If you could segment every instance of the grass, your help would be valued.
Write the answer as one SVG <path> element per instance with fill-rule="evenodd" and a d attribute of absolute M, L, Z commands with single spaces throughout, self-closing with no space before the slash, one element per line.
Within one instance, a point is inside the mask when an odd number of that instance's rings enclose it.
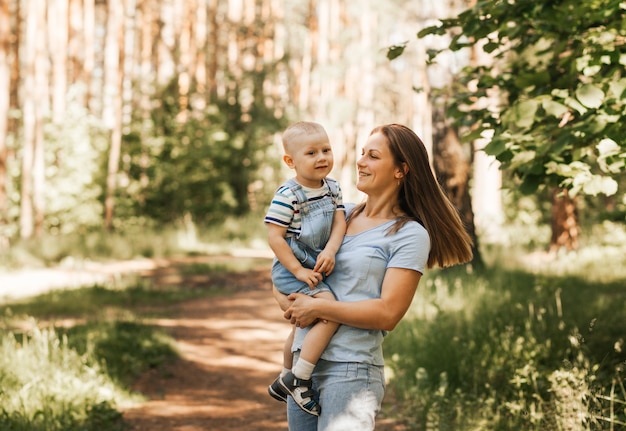
<path fill-rule="evenodd" d="M 53 431 L 57 430 L 72 431 L 86 430 L 93 431 L 105 429 L 115 431 L 125 429 L 121 416 L 115 407 L 119 403 L 132 401 L 131 394 L 116 385 L 94 360 L 88 356 L 81 355 L 69 346 L 68 337 L 61 337 L 52 329 L 41 330 L 36 329 L 27 335 L 5 334 L 0 341 L 1 356 L 0 365 L 0 429 L 22 431 Z"/>
<path fill-rule="evenodd" d="M 540 431 L 579 430 L 618 430 L 626 426 L 624 379 L 626 352 L 624 344 L 626 305 L 623 279 L 591 276 L 586 278 L 561 272 L 559 276 L 550 275 L 550 271 L 526 271 L 496 267 L 479 274 L 467 273 L 459 270 L 432 272 L 423 280 L 408 317 L 386 338 L 384 346 L 391 378 L 390 386 L 402 404 L 401 415 L 410 430 L 535 430 Z M 593 281 L 602 278 L 605 282 Z"/>
<path fill-rule="evenodd" d="M 229 288 L 220 284 L 220 274 L 232 270 L 231 265 L 196 263 L 168 268 L 167 275 L 178 274 L 179 284 L 157 284 L 148 279 L 129 277 L 109 285 L 104 284 L 75 289 L 55 290 L 35 297 L 0 305 L 0 327 L 5 334 L 0 340 L 0 429 L 22 431 L 122 431 L 128 428 L 119 411 L 121 407 L 141 400 L 141 395 L 130 391 L 131 384 L 143 373 L 151 369 L 161 370 L 165 364 L 178 357 L 173 339 L 163 330 L 149 323 L 152 318 L 168 312 L 175 304 L 196 298 L 225 294 Z M 199 276 L 204 280 L 218 279 L 200 286 L 190 286 L 184 281 Z M 241 259 L 235 265 L 242 270 L 254 266 L 257 261 Z"/>
<path fill-rule="evenodd" d="M 37 238 L 29 240 L 16 239 L 10 249 L 0 248 L 0 269 L 11 270 L 23 268 L 37 268 L 54 266 L 60 264 L 78 266 L 84 261 L 93 261 L 104 262 L 114 260 L 127 260 L 139 258 L 155 258 L 179 256 L 210 255 L 229 254 L 239 249 L 256 250 L 265 253 L 268 249 L 265 230 L 262 223 L 263 216 L 259 213 L 250 215 L 242 219 L 226 217 L 220 225 L 200 226 L 185 218 L 170 226 L 152 226 L 146 221 L 129 221 L 120 226 L 113 232 L 108 232 L 103 229 L 86 230 L 63 236 L 46 233 Z"/>

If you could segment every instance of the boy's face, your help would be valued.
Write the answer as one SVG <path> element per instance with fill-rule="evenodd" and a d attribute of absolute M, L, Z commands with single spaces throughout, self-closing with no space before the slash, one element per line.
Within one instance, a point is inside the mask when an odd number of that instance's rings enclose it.
<path fill-rule="evenodd" d="M 298 137 L 297 142 L 291 144 L 287 150 L 288 154 L 283 155 L 283 159 L 288 166 L 296 171 L 296 181 L 305 187 L 317 188 L 322 185 L 322 179 L 329 175 L 334 165 L 334 160 L 331 146 L 327 135 L 323 133 L 304 135 Z"/>

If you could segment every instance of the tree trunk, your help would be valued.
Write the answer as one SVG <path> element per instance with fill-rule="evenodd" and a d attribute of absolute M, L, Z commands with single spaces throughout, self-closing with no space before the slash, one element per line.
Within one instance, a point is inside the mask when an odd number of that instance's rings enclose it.
<path fill-rule="evenodd" d="M 12 36 L 12 54 L 13 60 L 11 63 L 10 91 L 9 96 L 10 110 L 19 109 L 20 104 L 18 100 L 18 91 L 20 79 L 20 54 L 22 29 L 21 12 L 21 2 L 18 1 L 14 4 L 10 4 L 9 7 L 13 6 L 15 8 L 9 11 L 9 17 L 14 16 L 15 18 Z M 17 133 L 19 126 L 19 121 L 15 118 L 10 118 L 7 125 L 9 134 L 13 134 Z M 12 3 L 8 0 L 3 0 Z"/>
<path fill-rule="evenodd" d="M 9 0 L 0 0 L 0 94 L 6 95 L 10 94 L 11 76 L 11 27 L 9 5 Z M 7 189 L 7 165 L 8 153 L 6 140 L 8 133 L 8 123 L 10 104 L 10 97 L 0 97 L 0 227 L 6 223 L 8 218 Z M 0 230 L 0 250 L 5 244 L 5 240 Z"/>
<path fill-rule="evenodd" d="M 26 28 L 25 55 L 24 106 L 23 111 L 24 141 L 22 163 L 22 182 L 20 216 L 20 234 L 22 238 L 30 238 L 35 234 L 40 234 L 43 227 L 44 203 L 43 199 L 44 175 L 44 163 L 43 116 L 47 105 L 48 97 L 46 81 L 47 74 L 45 44 L 45 30 L 46 22 L 45 17 L 46 9 L 45 0 L 30 0 L 26 9 L 28 11 Z"/>
<path fill-rule="evenodd" d="M 93 74 L 95 63 L 95 45 L 94 41 L 95 37 L 95 0 L 84 0 L 83 7 L 84 24 L 83 28 L 84 48 L 84 60 L 82 66 L 82 74 L 85 85 L 85 92 L 84 101 L 85 105 L 91 113 L 95 113 L 94 104 L 92 99 L 93 95 L 92 87 L 93 83 Z"/>
<path fill-rule="evenodd" d="M 192 43 L 194 29 L 195 31 L 193 17 L 197 8 L 196 0 L 187 0 L 189 1 L 180 3 L 181 9 L 180 14 L 183 18 L 180 27 L 180 33 L 178 37 L 178 47 L 176 51 L 180 54 L 176 62 L 178 66 L 178 92 L 179 104 L 178 121 L 181 123 L 187 122 L 192 74 L 194 69 L 193 63 L 195 60 L 195 43 Z"/>
<path fill-rule="evenodd" d="M 54 0 L 49 2 L 48 7 L 48 20 L 49 26 L 48 31 L 49 45 L 51 54 L 52 76 L 52 121 L 56 124 L 60 124 L 63 120 L 65 111 L 67 90 L 67 64 L 68 32 L 68 0 Z"/>
<path fill-rule="evenodd" d="M 218 92 L 217 78 L 218 68 L 218 56 L 220 51 L 219 36 L 220 32 L 219 23 L 219 16 L 218 12 L 219 4 L 219 0 L 210 0 L 208 5 L 209 27 L 209 35 L 207 47 L 207 85 L 208 101 L 211 102 L 216 100 Z"/>
<path fill-rule="evenodd" d="M 105 121 L 111 132 L 106 184 L 105 215 L 104 225 L 107 230 L 111 230 L 113 226 L 113 217 L 117 184 L 116 178 L 118 173 L 121 150 L 122 130 L 122 91 L 124 63 L 124 1 L 112 1 L 108 3 L 105 54 L 105 93 L 108 97 L 105 104 Z"/>
<path fill-rule="evenodd" d="M 67 47 L 68 65 L 68 80 L 71 85 L 81 85 L 80 101 L 85 107 L 85 89 L 87 84 L 83 72 L 83 67 L 85 47 L 83 34 L 84 30 L 84 14 L 82 0 L 69 0 L 68 7 L 68 43 Z"/>
<path fill-rule="evenodd" d="M 206 1 L 204 1 L 199 4 L 195 13 L 196 30 L 194 43 L 196 47 L 195 53 L 196 57 L 194 61 L 195 65 L 195 69 L 192 71 L 196 85 L 196 91 L 198 94 L 202 94 L 206 92 L 207 84 L 207 73 L 206 56 L 208 33 L 208 5 Z M 202 110 L 205 106 L 203 105 L 198 107 Z"/>
<path fill-rule="evenodd" d="M 577 250 L 579 246 L 579 240 L 580 228 L 578 222 L 577 201 L 577 197 L 570 197 L 567 189 L 553 189 L 551 196 L 552 203 L 551 224 L 552 232 L 550 244 L 550 253 L 556 253 L 559 249 L 564 248 L 569 251 Z"/>
<path fill-rule="evenodd" d="M 437 179 L 451 201 L 458 211 L 466 229 L 474 242 L 472 265 L 482 268 L 483 264 L 478 244 L 474 221 L 474 216 L 469 188 L 469 181 L 471 169 L 471 153 L 463 148 L 456 130 L 448 125 L 445 120 L 445 113 L 442 106 L 433 106 L 433 164 Z"/>

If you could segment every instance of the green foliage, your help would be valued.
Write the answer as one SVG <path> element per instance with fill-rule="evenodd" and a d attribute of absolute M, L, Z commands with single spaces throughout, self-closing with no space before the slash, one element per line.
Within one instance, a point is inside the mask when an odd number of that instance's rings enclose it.
<path fill-rule="evenodd" d="M 152 110 L 151 125 L 147 131 L 144 122 L 137 122 L 133 131 L 124 136 L 122 176 L 125 184 L 118 197 L 118 215 L 123 220 L 130 217 L 144 217 L 159 223 L 171 223 L 186 217 L 203 224 L 221 221 L 228 215 L 240 216 L 249 213 L 256 203 L 248 201 L 252 192 L 270 192 L 264 189 L 268 166 L 272 172 L 272 163 L 278 163 L 279 158 L 268 156 L 274 134 L 283 128 L 284 119 L 277 118 L 273 110 L 266 106 L 263 97 L 255 95 L 248 106 L 239 86 L 202 109 L 182 109 L 177 95 L 178 88 L 175 80 L 155 98 L 161 102 Z M 262 73 L 249 78 L 263 81 Z M 192 93 L 191 99 L 203 97 Z"/>
<path fill-rule="evenodd" d="M 623 293 L 623 278 L 601 283 L 576 277 L 557 277 L 500 269 L 478 274 L 463 274 L 447 271 L 431 274 L 424 280 L 409 315 L 385 340 L 385 353 L 393 375 L 391 385 L 402 401 L 405 418 L 411 429 L 428 430 L 457 429 L 528 430 L 603 429 L 606 418 L 613 414 L 612 424 L 617 425 L 626 421 L 623 411 L 618 406 L 626 400 L 626 391 L 620 391 L 626 352 L 623 348 L 625 327 L 622 316 L 626 310 L 624 302 L 613 300 Z"/>
<path fill-rule="evenodd" d="M 100 225 L 103 212 L 102 200 L 104 172 L 101 163 L 107 152 L 106 134 L 96 119 L 79 103 L 73 101 L 67 107 L 62 124 L 47 123 L 45 128 L 46 156 L 46 186 L 45 229 L 52 234 L 65 233 Z"/>
<path fill-rule="evenodd" d="M 77 88 L 72 87 L 62 123 L 54 123 L 48 117 L 44 121 L 44 158 L 45 166 L 44 191 L 45 217 L 43 224 L 46 231 L 52 234 L 63 234 L 100 225 L 102 221 L 102 200 L 104 172 L 101 161 L 105 158 L 107 146 L 106 135 L 100 123 L 75 99 L 79 96 Z M 9 164 L 7 172 L 9 209 L 7 219 L 0 226 L 0 236 L 8 238 L 17 237 L 21 194 L 21 173 L 16 164 Z M 20 136 L 15 144 L 15 151 L 21 147 Z"/>
<path fill-rule="evenodd" d="M 423 29 L 417 36 L 453 34 L 448 50 L 456 51 L 469 47 L 480 49 L 494 57 L 493 64 L 475 64 L 465 67 L 458 77 L 458 87 L 450 93 L 451 113 L 456 116 L 459 125 L 471 132 L 466 137 L 492 136 L 486 150 L 521 179 L 520 191 L 533 194 L 541 185 L 567 187 L 572 193 L 613 195 L 617 190 L 615 176 L 624 175 L 626 163 L 626 60 L 624 49 L 626 24 L 624 3 L 617 0 L 572 1 L 560 0 L 539 2 L 499 1 L 480 1 L 457 17 L 443 20 L 440 25 Z M 441 51 L 430 50 L 430 61 L 434 61 Z M 498 98 L 497 107 L 492 103 Z"/>

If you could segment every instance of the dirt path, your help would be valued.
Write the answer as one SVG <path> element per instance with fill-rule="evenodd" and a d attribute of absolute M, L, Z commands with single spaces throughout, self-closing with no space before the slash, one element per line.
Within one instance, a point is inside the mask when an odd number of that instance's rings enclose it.
<path fill-rule="evenodd" d="M 185 431 L 218 430 L 223 431 L 251 429 L 260 431 L 286 429 L 286 416 L 283 406 L 267 395 L 266 387 L 280 369 L 282 342 L 289 332 L 289 326 L 281 317 L 269 291 L 268 270 L 259 270 L 247 273 L 238 280 L 237 293 L 231 296 L 197 300 L 183 304 L 174 310 L 170 319 L 157 320 L 158 324 L 166 328 L 176 339 L 181 359 L 161 373 L 148 373 L 138 383 L 136 389 L 148 396 L 151 400 L 128 411 L 124 415 L 137 431 Z"/>

